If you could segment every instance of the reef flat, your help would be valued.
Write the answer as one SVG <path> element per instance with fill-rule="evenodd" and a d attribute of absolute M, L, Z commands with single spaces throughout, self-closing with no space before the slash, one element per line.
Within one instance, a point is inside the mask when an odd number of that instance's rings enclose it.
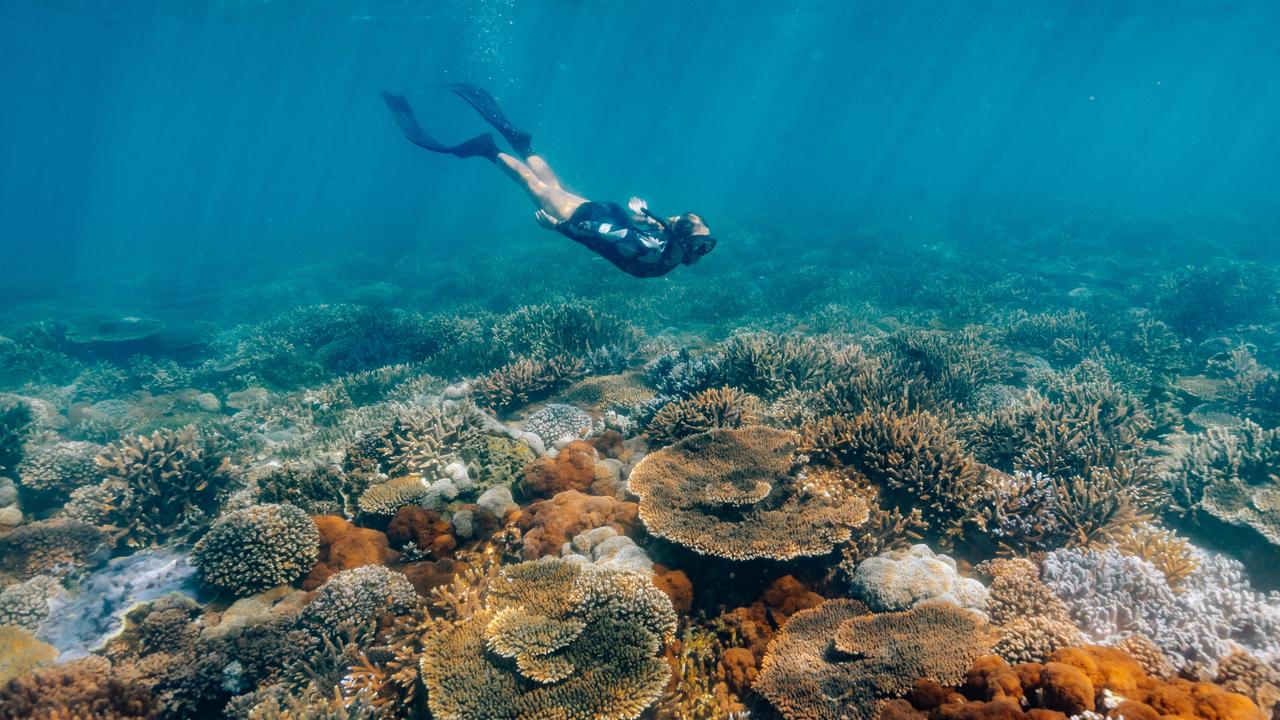
<path fill-rule="evenodd" d="M 268 282 L 227 284 L 199 303 L 116 301 L 14 306 L 0 316 L 0 718 L 310 718 L 820 720 L 1031 718 L 1260 720 L 1277 716 L 1280 679 L 1280 272 L 1273 243 L 1187 223 L 1140 227 L 1083 221 L 1050 227 L 973 224 L 924 237 L 872 230 L 816 241 L 804 234 L 718 227 L 724 248 L 701 264 L 653 282 L 624 278 L 561 244 L 512 242 L 430 259 L 355 256 L 289 269 Z"/>

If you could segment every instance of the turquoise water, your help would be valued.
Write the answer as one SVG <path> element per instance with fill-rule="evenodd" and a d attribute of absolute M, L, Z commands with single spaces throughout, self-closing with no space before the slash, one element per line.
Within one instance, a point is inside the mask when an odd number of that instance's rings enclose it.
<path fill-rule="evenodd" d="M 1279 5 L 1272 2 L 624 2 L 612 0 L 57 2 L 0 6 L 0 73 L 8 100 L 0 124 L 0 718 L 601 718 L 661 720 L 1166 717 L 1265 720 L 1280 710 L 1280 142 Z M 450 145 L 490 129 L 449 84 L 485 87 L 574 194 L 599 203 L 642 197 L 657 214 L 700 213 L 719 243 L 703 260 L 642 280 L 534 220 L 535 204 L 488 160 L 427 152 L 405 141 L 378 93 L 405 94 L 429 134 Z"/>

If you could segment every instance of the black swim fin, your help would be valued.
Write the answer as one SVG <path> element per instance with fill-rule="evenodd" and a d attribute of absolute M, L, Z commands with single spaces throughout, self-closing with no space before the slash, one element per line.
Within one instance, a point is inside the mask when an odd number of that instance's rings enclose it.
<path fill-rule="evenodd" d="M 517 129 L 506 117 L 493 96 L 480 87 L 463 83 L 452 83 L 448 87 L 467 102 L 492 126 L 499 131 L 515 151 L 522 157 L 527 157 L 533 153 L 531 146 L 531 134 Z"/>
<path fill-rule="evenodd" d="M 454 155 L 461 158 L 479 156 L 494 159 L 499 151 L 491 133 L 486 132 L 456 145 L 450 146 L 444 145 L 427 134 L 417 121 L 414 112 L 405 97 L 382 91 L 382 97 L 397 124 L 406 138 L 412 143 L 430 151 Z"/>

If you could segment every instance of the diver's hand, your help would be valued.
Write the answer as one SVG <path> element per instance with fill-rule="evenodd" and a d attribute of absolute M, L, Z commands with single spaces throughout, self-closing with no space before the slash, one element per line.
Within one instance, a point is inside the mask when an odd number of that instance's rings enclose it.
<path fill-rule="evenodd" d="M 535 212 L 535 218 L 541 226 L 547 229 L 555 229 L 559 222 L 543 210 L 540 209 Z"/>

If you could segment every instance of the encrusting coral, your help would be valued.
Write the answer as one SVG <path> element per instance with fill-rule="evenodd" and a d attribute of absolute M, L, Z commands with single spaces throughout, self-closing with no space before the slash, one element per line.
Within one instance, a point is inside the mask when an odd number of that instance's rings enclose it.
<path fill-rule="evenodd" d="M 638 510 L 636 503 L 618 500 L 612 497 L 586 495 L 575 490 L 568 490 L 557 494 L 550 499 L 533 503 L 521 515 L 519 525 L 523 532 L 522 543 L 522 555 L 527 560 L 537 559 L 546 555 L 558 553 L 563 545 L 581 532 L 602 527 L 610 527 L 620 534 L 625 534 L 637 522 Z"/>
<path fill-rule="evenodd" d="M 925 545 L 917 544 L 905 551 L 889 551 L 867 559 L 858 565 L 850 579 L 851 593 L 877 612 L 905 610 L 923 602 L 947 602 L 982 613 L 987 609 L 988 590 L 977 580 L 960 576 L 954 560 L 947 555 L 935 554 Z"/>
<path fill-rule="evenodd" d="M 55 578 L 42 575 L 38 575 L 28 580 L 5 587 L 0 593 L 0 626 L 11 625 L 30 631 L 35 632 L 51 613 L 50 600 L 54 598 L 62 588 Z"/>
<path fill-rule="evenodd" d="M 290 505 L 262 504 L 231 512 L 218 519 L 203 538 L 194 547 L 192 559 L 201 581 L 210 587 L 239 596 L 249 595 L 275 586 L 293 582 L 309 572 L 317 561 L 320 536 L 314 521 L 302 510 Z"/>
<path fill-rule="evenodd" d="M 321 515 L 311 517 L 318 531 L 319 548 L 316 561 L 302 580 L 301 587 L 306 590 L 312 590 L 323 584 L 329 577 L 338 572 L 367 565 L 385 565 L 395 557 L 395 553 L 390 549 L 387 535 L 371 528 L 356 527 L 343 518 L 331 515 Z"/>
<path fill-rule="evenodd" d="M 633 720 L 660 696 L 670 676 L 670 667 L 658 654 L 675 633 L 676 619 L 669 600 L 643 575 L 600 570 L 550 559 L 506 567 L 492 582 L 484 607 L 467 617 L 440 624 L 424 647 L 419 667 L 433 717 L 454 720 L 476 720 L 506 717 L 555 717 L 567 720 Z"/>
<path fill-rule="evenodd" d="M 565 441 L 581 440 L 595 434 L 595 421 L 585 412 L 575 406 L 558 403 L 552 403 L 540 409 L 528 418 L 524 424 L 524 431 L 533 434 L 541 441 L 543 448 L 550 450 Z"/>
<path fill-rule="evenodd" d="M 10 680 L 53 662 L 58 652 L 51 646 L 37 639 L 30 631 L 12 624 L 0 625 L 0 686 Z M 0 712 L 4 712 L 1 705 Z"/>
<path fill-rule="evenodd" d="M 627 488 L 640 497 L 639 514 L 649 532 L 705 554 L 734 560 L 761 558 L 780 560 L 824 554 L 851 537 L 855 529 L 869 518 L 868 503 L 841 472 L 814 471 L 806 475 L 798 470 L 797 437 L 791 432 L 762 427 L 737 429 L 716 430 L 693 436 L 647 456 L 632 470 Z"/>
<path fill-rule="evenodd" d="M 788 720 L 873 720 L 879 702 L 911 691 L 916 677 L 929 678 L 941 684 L 958 684 L 973 661 L 987 651 L 985 623 L 973 613 L 944 603 L 922 605 L 903 612 L 868 614 L 864 605 L 852 600 L 829 600 L 818 607 L 796 613 L 770 645 L 754 688 Z"/>

